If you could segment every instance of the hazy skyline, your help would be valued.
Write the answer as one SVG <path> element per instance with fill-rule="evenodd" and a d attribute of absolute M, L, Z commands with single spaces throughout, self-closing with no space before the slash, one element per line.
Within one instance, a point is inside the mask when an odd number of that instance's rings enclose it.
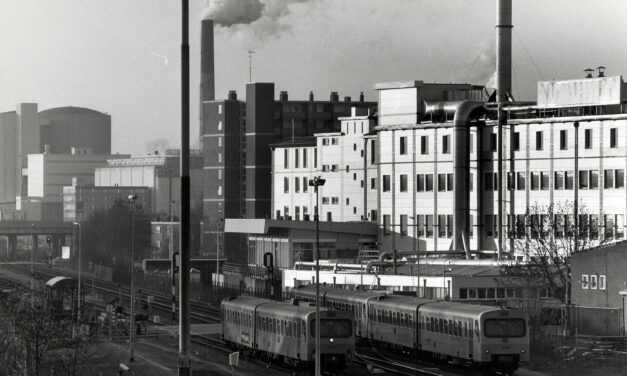
<path fill-rule="evenodd" d="M 253 50 L 253 81 L 276 82 L 275 91 L 288 90 L 291 99 L 305 98 L 311 89 L 318 99 L 327 99 L 331 90 L 356 99 L 362 90 L 368 99 L 377 99 L 372 86 L 378 82 L 408 80 L 484 83 L 493 71 L 495 1 L 335 0 L 230 0 L 229 5 L 239 4 L 253 13 L 244 16 L 231 27 L 215 27 L 216 99 L 225 98 L 228 90 L 237 90 L 239 99 L 243 99 L 248 78 L 248 50 Z M 148 144 L 159 138 L 165 138 L 175 148 L 180 141 L 180 2 L 168 0 L 101 1 L 33 0 L 0 0 L 0 112 L 13 111 L 19 102 L 38 102 L 41 109 L 62 106 L 88 107 L 112 115 L 112 151 L 117 152 L 145 153 Z M 582 77 L 584 68 L 606 65 L 608 75 L 627 74 L 627 29 L 623 26 L 627 1 L 556 1 L 527 0 L 513 2 L 513 94 L 516 98 L 535 100 L 536 81 L 544 79 L 564 79 Z M 200 41 L 200 20 L 209 5 L 208 1 L 192 0 L 190 6 L 190 35 L 192 119 L 192 140 L 197 142 Z M 213 8 L 225 2 L 213 1 Z"/>

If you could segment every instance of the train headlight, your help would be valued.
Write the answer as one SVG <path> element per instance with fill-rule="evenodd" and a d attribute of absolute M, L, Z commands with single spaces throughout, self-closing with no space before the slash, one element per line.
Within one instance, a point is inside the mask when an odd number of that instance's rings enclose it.
<path fill-rule="evenodd" d="M 485 352 L 486 354 L 490 354 L 490 350 L 488 349 L 486 349 Z"/>
<path fill-rule="evenodd" d="M 521 353 L 525 353 L 525 349 L 521 349 L 520 351 Z"/>
<path fill-rule="evenodd" d="M 331 343 L 335 341 L 333 340 L 335 339 L 331 338 L 329 340 Z"/>

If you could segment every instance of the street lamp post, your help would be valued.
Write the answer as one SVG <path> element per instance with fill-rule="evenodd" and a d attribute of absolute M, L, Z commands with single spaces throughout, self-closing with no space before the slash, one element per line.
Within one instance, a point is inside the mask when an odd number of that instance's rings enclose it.
<path fill-rule="evenodd" d="M 131 234 L 131 284 L 130 288 L 131 292 L 130 297 L 130 325 L 129 352 L 129 359 L 132 363 L 134 360 L 134 331 L 135 321 L 134 306 L 135 301 L 134 278 L 134 230 L 135 212 L 136 208 L 135 206 L 135 202 L 137 198 L 137 194 L 132 194 L 127 197 L 132 203 L 132 211 Z"/>
<path fill-rule="evenodd" d="M 446 275 L 447 271 L 449 273 L 453 271 L 453 269 L 452 267 L 448 267 L 443 270 L 443 286 L 444 298 L 446 301 L 448 296 L 450 300 L 450 295 L 449 297 L 450 292 L 448 290 L 446 282 Z"/>
<path fill-rule="evenodd" d="M 36 242 L 37 242 L 34 231 L 35 231 L 35 223 L 34 223 L 32 224 L 31 225 L 31 238 L 32 244 L 31 248 L 30 273 L 30 286 L 31 304 L 31 308 L 34 307 L 34 250 L 37 245 Z"/>
<path fill-rule="evenodd" d="M 315 254 L 316 262 L 316 303 L 315 336 L 315 376 L 321 376 L 320 350 L 320 293 L 319 289 L 320 285 L 319 280 L 319 269 L 320 271 L 319 262 L 320 255 L 319 248 L 319 187 L 325 185 L 325 179 L 323 179 L 319 176 L 318 176 L 309 181 L 309 186 L 313 186 L 316 194 L 316 204 L 314 214 L 314 219 L 316 223 L 316 250 Z"/>
<path fill-rule="evenodd" d="M 81 297 L 81 288 L 82 266 L 81 258 L 82 250 L 82 228 L 80 222 L 74 222 L 73 225 L 78 227 L 79 232 L 78 233 L 78 240 L 79 238 L 78 247 L 78 287 L 77 291 L 78 299 L 78 315 L 79 321 L 82 316 L 81 313 L 82 308 Z"/>

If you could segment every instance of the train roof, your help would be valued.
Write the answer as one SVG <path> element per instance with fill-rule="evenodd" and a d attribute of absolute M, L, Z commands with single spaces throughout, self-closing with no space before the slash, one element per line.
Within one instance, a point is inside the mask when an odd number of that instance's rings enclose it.
<path fill-rule="evenodd" d="M 59 276 L 52 278 L 46 282 L 46 287 L 49 288 L 61 288 L 70 286 L 70 287 L 75 285 L 76 284 L 75 280 L 69 277 Z"/>
<path fill-rule="evenodd" d="M 316 309 L 314 306 L 304 305 L 297 305 L 286 303 L 277 302 L 273 302 L 258 307 L 257 312 L 262 313 L 279 316 L 296 317 L 305 319 L 309 314 L 315 314 Z M 324 312 L 329 310 L 324 308 L 320 308 L 320 312 Z"/>
<path fill-rule="evenodd" d="M 452 314 L 464 316 L 464 315 L 473 316 L 478 316 L 488 312 L 499 311 L 503 308 L 492 306 L 479 305 L 455 302 L 439 301 L 434 302 L 420 307 L 420 313 L 429 313 Z"/>
<path fill-rule="evenodd" d="M 374 306 L 378 305 L 379 306 L 401 308 L 414 310 L 426 304 L 436 302 L 433 300 L 427 299 L 407 296 L 395 295 L 383 295 L 374 300 L 371 300 L 370 303 Z"/>
<path fill-rule="evenodd" d="M 248 296 L 239 296 L 237 297 L 227 297 L 222 300 L 222 304 L 227 305 L 234 306 L 238 306 L 244 308 L 249 308 L 253 309 L 262 304 L 274 303 L 272 300 Z"/>

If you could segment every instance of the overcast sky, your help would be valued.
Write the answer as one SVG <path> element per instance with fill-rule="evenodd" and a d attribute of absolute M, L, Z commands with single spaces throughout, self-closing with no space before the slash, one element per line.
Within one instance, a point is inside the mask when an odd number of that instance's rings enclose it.
<path fill-rule="evenodd" d="M 210 11 L 223 18 L 236 17 L 241 23 L 226 27 L 215 27 L 216 98 L 224 98 L 231 88 L 243 99 L 248 76 L 248 50 L 253 49 L 253 81 L 275 82 L 275 96 L 281 90 L 288 90 L 291 99 L 305 98 L 311 89 L 319 99 L 327 99 L 331 90 L 355 98 L 363 91 L 368 99 L 376 99 L 372 84 L 386 81 L 409 80 L 485 83 L 493 71 L 495 0 L 227 0 L 231 4 L 244 4 L 240 9 L 249 15 L 233 14 L 237 9 L 223 9 L 225 0 L 214 0 Z M 0 0 L 0 112 L 14 110 L 18 102 L 38 102 L 41 109 L 68 105 L 92 108 L 112 115 L 113 152 L 145 153 L 151 141 L 164 137 L 173 147 L 180 143 L 180 2 L 173 0 Z M 534 101 L 537 80 L 582 77 L 584 68 L 606 65 L 608 75 L 627 74 L 627 1 L 559 0 L 514 0 L 513 96 Z M 198 131 L 199 42 L 200 20 L 210 4 L 204 0 L 192 0 L 190 6 L 192 138 L 196 143 Z"/>

